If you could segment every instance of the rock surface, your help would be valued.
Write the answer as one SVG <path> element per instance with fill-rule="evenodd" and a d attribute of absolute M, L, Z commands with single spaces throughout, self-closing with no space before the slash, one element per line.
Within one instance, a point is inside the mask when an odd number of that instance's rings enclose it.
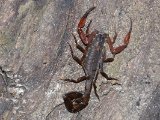
<path fill-rule="evenodd" d="M 160 51 L 160 1 L 158 0 L 101 0 L 44 0 L 0 0 L 0 85 L 0 118 L 3 120 L 60 120 L 160 120 Z M 98 75 L 97 86 L 98 93 L 100 97 L 100 101 L 97 100 L 96 96 L 92 93 L 90 101 L 88 106 L 78 114 L 69 113 L 65 108 L 62 97 L 63 94 L 70 91 L 80 91 L 84 89 L 84 82 L 77 84 L 64 82 L 59 79 L 64 78 L 77 78 L 83 75 L 83 72 L 80 66 L 75 63 L 71 56 L 67 42 L 71 43 L 72 46 L 75 46 L 73 37 L 71 33 L 75 33 L 77 38 L 76 28 L 81 16 L 92 6 L 96 6 L 96 9 L 89 15 L 87 23 L 91 18 L 93 22 L 90 30 L 98 29 L 97 30 L 108 33 L 113 37 L 115 29 L 118 33 L 118 37 L 115 46 L 117 46 L 123 42 L 122 41 L 130 26 L 129 17 L 133 20 L 133 28 L 130 42 L 127 48 L 122 53 L 117 55 L 113 63 L 105 65 L 104 70 L 111 76 L 118 78 L 121 84 L 120 86 L 117 85 L 103 84 L 107 81 L 102 77 Z M 80 52 L 75 49 L 76 56 L 81 56 Z M 111 55 L 108 51 L 107 55 Z"/>

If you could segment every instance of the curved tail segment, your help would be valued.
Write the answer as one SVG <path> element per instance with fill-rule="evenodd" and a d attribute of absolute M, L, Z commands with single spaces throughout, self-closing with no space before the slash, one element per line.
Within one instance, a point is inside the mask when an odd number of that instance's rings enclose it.
<path fill-rule="evenodd" d="M 85 108 L 88 104 L 89 99 L 87 102 L 86 99 L 82 96 L 84 95 L 80 92 L 73 91 L 73 92 L 66 93 L 63 97 L 64 101 L 64 103 L 68 111 L 72 113 L 76 113 L 80 111 Z"/>

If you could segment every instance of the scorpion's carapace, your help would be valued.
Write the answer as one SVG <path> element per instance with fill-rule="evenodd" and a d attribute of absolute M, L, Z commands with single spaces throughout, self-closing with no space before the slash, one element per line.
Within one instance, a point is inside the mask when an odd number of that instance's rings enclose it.
<path fill-rule="evenodd" d="M 131 22 L 131 26 L 129 31 L 125 37 L 124 39 L 124 43 L 121 45 L 117 47 L 113 47 L 113 43 L 114 44 L 117 37 L 117 33 L 115 31 L 115 35 L 112 39 L 109 35 L 105 33 L 101 33 L 95 29 L 91 34 L 89 29 L 92 21 L 90 21 L 85 32 L 83 29 L 85 25 L 87 17 L 91 11 L 95 9 L 95 7 L 91 7 L 82 17 L 78 25 L 77 31 L 81 40 L 85 47 L 86 48 L 84 48 L 77 43 L 77 38 L 73 35 L 77 49 L 79 49 L 83 54 L 83 55 L 80 59 L 76 56 L 75 56 L 72 48 L 70 44 L 69 44 L 72 57 L 79 65 L 81 65 L 84 71 L 85 75 L 81 77 L 76 80 L 72 79 L 63 79 L 63 80 L 71 82 L 78 83 L 85 80 L 85 89 L 84 93 L 74 91 L 66 93 L 63 97 L 64 101 L 66 107 L 69 112 L 74 113 L 78 112 L 85 108 L 88 104 L 90 98 L 90 94 L 93 86 L 96 97 L 99 99 L 99 97 L 96 90 L 96 81 L 99 73 L 108 80 L 112 83 L 113 79 L 115 82 L 117 79 L 108 76 L 103 70 L 103 63 L 111 62 L 115 61 L 114 60 L 115 55 L 123 51 L 127 46 L 128 45 L 132 29 L 132 20 Z M 113 55 L 113 58 L 107 58 L 106 56 L 105 45 L 104 47 L 105 42 L 108 43 L 109 47 L 110 50 Z"/>

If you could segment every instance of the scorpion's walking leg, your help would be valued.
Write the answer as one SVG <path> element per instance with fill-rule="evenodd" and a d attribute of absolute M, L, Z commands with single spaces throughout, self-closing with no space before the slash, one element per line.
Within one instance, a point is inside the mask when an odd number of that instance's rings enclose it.
<path fill-rule="evenodd" d="M 83 54 L 85 51 L 85 49 L 81 46 L 78 44 L 76 37 L 74 34 L 72 34 L 74 38 L 76 46 L 77 50 L 78 48 Z"/>
<path fill-rule="evenodd" d="M 102 53 L 102 61 L 105 63 L 109 62 L 113 62 L 114 60 L 115 55 L 111 58 L 106 58 L 106 50 L 104 46 Z"/>
<path fill-rule="evenodd" d="M 100 100 L 99 98 L 99 94 L 98 96 L 97 91 L 96 87 L 97 89 L 96 82 L 99 72 L 99 70 L 97 70 L 96 73 L 93 84 L 94 92 L 98 100 Z"/>
<path fill-rule="evenodd" d="M 83 77 L 79 77 L 77 80 L 71 79 L 60 79 L 62 80 L 70 82 L 77 83 L 81 82 L 87 79 L 89 79 L 89 76 L 81 76 Z"/>
<path fill-rule="evenodd" d="M 82 66 L 82 58 L 81 60 L 76 56 L 74 55 L 73 50 L 70 44 L 69 45 L 72 57 L 78 64 Z"/>
<path fill-rule="evenodd" d="M 70 44 L 68 42 L 69 45 L 72 57 L 79 65 L 83 67 L 82 64 L 83 61 L 86 55 L 86 52 L 84 52 L 82 57 L 81 58 L 80 60 L 77 56 L 74 55 L 73 50 Z"/>
<path fill-rule="evenodd" d="M 119 86 L 118 80 L 115 78 L 109 77 L 103 70 L 103 61 L 100 65 L 100 71 L 101 75 L 107 79 L 108 81 L 109 79 L 109 82 L 113 85 L 118 84 Z"/>
<path fill-rule="evenodd" d="M 129 21 L 131 21 L 131 25 L 129 31 L 126 36 L 125 36 L 123 45 L 122 45 L 118 47 L 114 48 L 113 45 L 115 41 L 116 37 L 113 38 L 113 42 L 109 36 L 106 38 L 108 38 L 107 42 L 109 46 L 110 50 L 113 55 L 115 55 L 123 51 L 127 46 L 128 45 L 131 34 L 132 28 L 132 20 Z"/>
<path fill-rule="evenodd" d="M 103 71 L 103 63 L 101 63 L 100 66 L 100 71 L 101 75 L 107 79 L 108 80 L 117 80 L 117 79 L 110 77 Z"/>

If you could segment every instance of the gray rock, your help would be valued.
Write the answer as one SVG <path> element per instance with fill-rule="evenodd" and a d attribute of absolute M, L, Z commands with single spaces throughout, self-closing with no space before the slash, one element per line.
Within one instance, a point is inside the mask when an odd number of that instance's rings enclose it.
<path fill-rule="evenodd" d="M 0 81 L 1 102 L 0 109 L 1 117 L 5 120 L 46 120 L 44 119 L 55 120 L 109 120 L 158 120 L 160 113 L 159 91 L 160 65 L 160 18 L 160 0 L 145 0 L 141 1 L 125 0 L 88 0 L 77 1 L 73 0 L 14 0 L 10 1 L 0 0 L 0 65 L 7 75 L 7 91 L 4 90 L 4 81 Z M 104 69 L 108 74 L 108 75 L 119 79 L 121 86 L 116 85 L 104 84 L 107 81 L 102 77 L 98 75 L 97 86 L 97 90 L 100 97 L 100 101 L 98 101 L 92 90 L 91 98 L 88 106 L 78 114 L 72 114 L 68 112 L 63 104 L 59 105 L 63 102 L 62 95 L 67 92 L 72 91 L 84 91 L 84 82 L 78 84 L 70 83 L 66 83 L 60 80 L 62 78 L 72 78 L 76 79 L 84 74 L 80 66 L 75 63 L 71 56 L 67 42 L 71 43 L 72 46 L 75 46 L 71 33 L 74 33 L 79 40 L 76 30 L 77 25 L 81 16 L 92 6 L 96 6 L 96 9 L 88 16 L 87 24 L 91 18 L 93 21 L 91 26 L 91 30 L 97 29 L 97 30 L 108 33 L 113 37 L 115 29 L 118 33 L 118 37 L 115 46 L 117 46 L 122 43 L 124 37 L 128 31 L 130 25 L 129 18 L 131 18 L 133 22 L 133 29 L 130 42 L 127 48 L 122 53 L 117 55 L 113 63 L 105 65 Z M 10 107 L 5 107 L 7 100 L 11 101 Z M 80 57 L 81 55 L 79 51 L 74 48 L 76 54 Z M 111 55 L 107 46 L 107 56 Z"/>

